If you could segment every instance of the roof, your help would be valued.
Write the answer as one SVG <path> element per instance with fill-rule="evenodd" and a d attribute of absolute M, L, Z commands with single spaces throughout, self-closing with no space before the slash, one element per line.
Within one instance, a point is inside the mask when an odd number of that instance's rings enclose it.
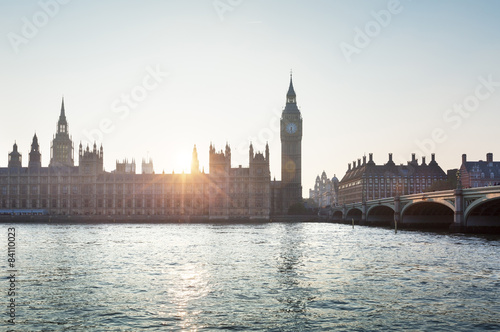
<path fill-rule="evenodd" d="M 493 173 L 493 178 L 500 178 L 500 162 L 491 162 L 485 161 L 479 160 L 481 161 L 474 161 L 466 162 L 462 164 L 462 168 L 465 167 L 467 173 L 483 173 L 486 177 L 491 178 L 491 174 Z"/>

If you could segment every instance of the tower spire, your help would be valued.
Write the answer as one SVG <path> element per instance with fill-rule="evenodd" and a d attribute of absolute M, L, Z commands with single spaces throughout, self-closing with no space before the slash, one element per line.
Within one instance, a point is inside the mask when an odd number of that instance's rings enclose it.
<path fill-rule="evenodd" d="M 61 110 L 59 120 L 60 124 L 62 121 L 66 123 L 65 109 L 64 102 L 64 95 L 62 98 Z"/>
<path fill-rule="evenodd" d="M 296 94 L 294 90 L 293 85 L 292 71 L 290 71 L 290 80 L 289 89 L 287 93 L 287 104 L 295 104 L 296 102 Z"/>
<path fill-rule="evenodd" d="M 197 174 L 200 172 L 199 169 L 199 163 L 197 151 L 196 145 L 195 144 L 193 150 L 192 155 L 191 170 L 191 174 Z"/>

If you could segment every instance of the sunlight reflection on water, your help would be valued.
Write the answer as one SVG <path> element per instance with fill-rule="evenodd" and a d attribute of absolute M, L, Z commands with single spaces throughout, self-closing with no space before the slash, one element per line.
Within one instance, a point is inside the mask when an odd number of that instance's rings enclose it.
<path fill-rule="evenodd" d="M 311 223 L 275 223 L 256 225 L 203 225 L 199 224 L 167 225 L 17 225 L 19 285 L 16 329 L 30 331 L 53 330 L 90 330 L 123 331 L 149 328 L 192 331 L 221 329 L 294 331 L 299 330 L 373 330 L 396 329 L 423 330 L 500 330 L 499 286 L 500 286 L 499 239 L 467 236 L 401 231 L 397 234 L 387 229 L 359 227 L 355 229 L 343 225 Z"/>

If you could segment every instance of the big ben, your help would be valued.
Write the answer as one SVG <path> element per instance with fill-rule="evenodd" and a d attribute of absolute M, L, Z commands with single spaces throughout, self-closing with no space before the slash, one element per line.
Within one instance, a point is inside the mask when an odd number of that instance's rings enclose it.
<path fill-rule="evenodd" d="M 296 95 L 293 87 L 292 76 L 290 74 L 290 83 L 286 98 L 286 105 L 282 113 L 280 124 L 281 152 L 281 183 L 283 203 L 283 209 L 286 214 L 290 206 L 301 201 L 302 197 L 301 172 L 301 145 L 303 130 L 302 119 L 300 111 L 297 106 L 296 99 Z"/>

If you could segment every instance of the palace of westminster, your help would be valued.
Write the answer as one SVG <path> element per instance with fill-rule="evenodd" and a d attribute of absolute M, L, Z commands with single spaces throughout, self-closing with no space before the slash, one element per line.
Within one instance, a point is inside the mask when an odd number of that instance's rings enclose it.
<path fill-rule="evenodd" d="M 218 150 L 211 144 L 209 150 L 209 173 L 200 172 L 196 145 L 192 152 L 191 174 L 154 174 L 152 161 L 143 161 L 142 174 L 135 174 L 135 162 L 117 162 L 115 171 L 104 172 L 103 162 L 104 154 L 102 146 L 84 147 L 80 144 L 78 151 L 78 166 L 75 166 L 73 144 L 68 128 L 63 98 L 56 132 L 51 145 L 51 157 L 48 167 L 42 167 L 38 138 L 34 134 L 27 168 L 22 166 L 22 157 L 15 143 L 8 157 L 8 167 L 0 169 L 0 215 L 32 213 L 54 216 L 88 216 L 125 217 L 154 216 L 161 220 L 239 220 L 270 220 L 272 216 L 288 214 L 292 206 L 303 203 L 301 178 L 303 121 L 297 102 L 291 75 L 290 82 L 280 122 L 281 158 L 281 181 L 271 180 L 268 144 L 263 152 L 255 152 L 251 143 L 249 149 L 249 168 L 231 168 L 231 147 L 226 143 L 225 150 Z M 316 207 L 325 207 L 422 192 L 437 182 L 445 180 L 449 177 L 437 163 L 433 153 L 428 164 L 423 156 L 420 165 L 413 154 L 407 165 L 395 165 L 390 154 L 388 163 L 376 166 L 370 153 L 368 162 L 365 157 L 348 165 L 348 170 L 340 182 L 335 176 L 331 181 L 324 173 L 317 177 L 314 189 L 308 194 L 315 202 Z M 479 186 L 479 169 L 482 178 L 489 174 L 487 185 L 500 183 L 500 163 L 494 163 L 492 154 L 488 154 L 488 163 L 464 161 L 460 170 L 466 179 L 473 179 L 468 186 Z"/>
<path fill-rule="evenodd" d="M 69 215 L 126 216 L 156 216 L 166 220 L 187 217 L 193 220 L 214 219 L 248 219 L 269 220 L 270 216 L 286 214 L 291 206 L 302 201 L 301 164 L 302 117 L 296 103 L 296 96 L 291 78 L 281 119 L 281 181 L 271 181 L 268 144 L 264 152 L 255 152 L 251 143 L 249 149 L 249 168 L 231 168 L 231 147 L 226 144 L 225 149 L 219 151 L 211 144 L 209 150 L 209 173 L 200 172 L 196 146 L 193 148 L 191 174 L 154 174 L 151 163 L 143 163 L 143 174 L 135 174 L 135 164 L 117 162 L 115 171 L 109 172 L 104 171 L 103 162 L 104 154 L 102 145 L 84 148 L 80 143 L 78 151 L 78 166 L 75 166 L 73 144 L 69 131 L 63 99 L 55 137 L 52 142 L 49 167 L 42 167 L 38 137 L 34 134 L 27 168 L 23 166 L 21 156 L 16 143 L 8 156 L 8 168 L 0 168 L 0 215 L 22 211 L 36 211 L 53 216 Z"/>

